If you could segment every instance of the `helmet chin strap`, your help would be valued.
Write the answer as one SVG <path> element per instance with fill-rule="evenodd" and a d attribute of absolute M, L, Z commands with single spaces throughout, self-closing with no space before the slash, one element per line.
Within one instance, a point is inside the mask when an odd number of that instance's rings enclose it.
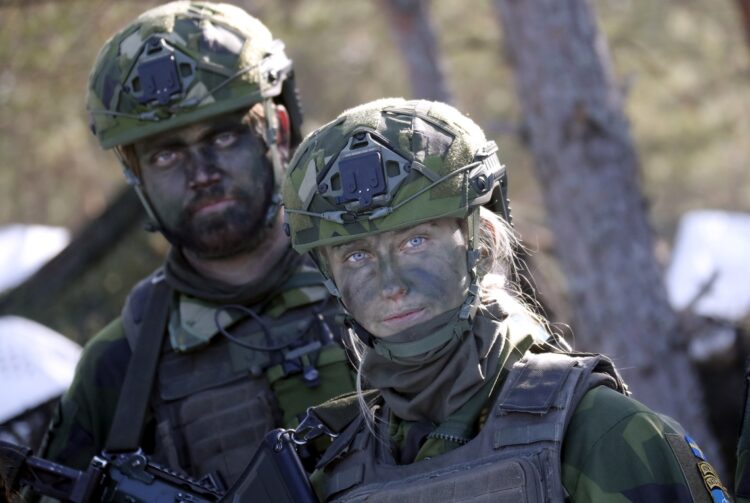
<path fill-rule="evenodd" d="M 281 194 L 281 186 L 284 174 L 284 167 L 278 145 L 278 137 L 279 123 L 274 104 L 272 98 L 265 98 L 263 102 L 266 126 L 266 136 L 265 140 L 269 150 L 273 169 L 274 188 L 270 204 L 266 211 L 265 222 L 266 226 L 271 227 L 274 223 L 281 206 L 282 201 Z"/>
<path fill-rule="evenodd" d="M 330 294 L 338 299 L 345 311 L 346 307 L 343 303 L 340 292 L 332 279 L 330 274 L 325 264 L 315 250 L 308 254 L 324 278 L 323 282 Z"/>
<path fill-rule="evenodd" d="M 127 184 L 133 188 L 141 203 L 146 213 L 147 217 L 145 228 L 148 232 L 162 232 L 164 235 L 164 228 L 157 216 L 143 188 L 141 180 L 135 174 L 124 158 L 122 152 L 117 148 L 114 150 L 117 158 L 121 165 Z"/>
<path fill-rule="evenodd" d="M 470 212 L 467 219 L 468 226 L 467 261 L 467 270 L 471 280 L 468 289 L 467 295 L 460 309 L 459 316 L 459 320 L 473 320 L 475 314 L 479 303 L 479 286 L 478 263 L 480 255 L 479 246 L 479 224 L 480 220 L 479 213 L 479 207 L 474 207 Z"/>

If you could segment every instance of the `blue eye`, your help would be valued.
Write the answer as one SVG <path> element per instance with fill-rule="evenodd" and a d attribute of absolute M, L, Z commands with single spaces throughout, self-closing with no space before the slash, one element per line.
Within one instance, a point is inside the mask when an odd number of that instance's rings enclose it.
<path fill-rule="evenodd" d="M 366 253 L 365 253 L 361 251 L 357 251 L 350 254 L 346 257 L 346 261 L 348 262 L 357 263 L 363 261 L 366 257 Z"/>
<path fill-rule="evenodd" d="M 167 167 L 176 162 L 178 155 L 176 151 L 170 150 L 165 150 L 159 152 L 152 157 L 152 164 L 158 167 Z"/>
<path fill-rule="evenodd" d="M 237 133 L 231 131 L 227 131 L 216 135 L 213 139 L 214 145 L 219 148 L 227 148 L 233 145 L 237 141 L 238 137 Z"/>
<path fill-rule="evenodd" d="M 421 245 L 425 242 L 426 238 L 422 236 L 414 236 L 406 241 L 405 246 L 409 248 L 413 248 L 417 247 Z"/>

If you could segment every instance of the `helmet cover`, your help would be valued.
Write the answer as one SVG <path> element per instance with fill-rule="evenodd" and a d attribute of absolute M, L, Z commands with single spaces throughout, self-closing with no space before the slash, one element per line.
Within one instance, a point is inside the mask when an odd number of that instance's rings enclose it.
<path fill-rule="evenodd" d="M 273 38 L 269 30 L 259 21 L 240 8 L 229 4 L 188 1 L 176 1 L 148 10 L 107 41 L 99 53 L 89 79 L 87 101 L 92 130 L 104 149 L 130 144 L 143 138 L 255 104 L 267 98 L 295 102 L 287 104 L 292 120 L 292 139 L 299 136 L 301 117 L 296 92 L 288 87 L 293 84 L 292 65 L 285 53 L 283 43 Z"/>
<path fill-rule="evenodd" d="M 506 220 L 510 219 L 505 196 L 505 167 L 499 163 L 496 143 L 487 140 L 482 130 L 470 119 L 451 106 L 438 102 L 414 101 L 392 98 L 379 100 L 345 111 L 335 120 L 313 132 L 301 144 L 289 165 L 282 193 L 293 247 L 300 253 L 322 246 L 339 244 L 377 233 L 408 227 L 443 217 L 468 218 L 473 209 L 483 204 L 500 202 L 499 209 Z"/>

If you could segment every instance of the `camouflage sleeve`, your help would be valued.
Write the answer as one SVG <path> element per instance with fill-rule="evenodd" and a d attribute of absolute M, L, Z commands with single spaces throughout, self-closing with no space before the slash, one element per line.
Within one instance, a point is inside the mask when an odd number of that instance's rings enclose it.
<path fill-rule="evenodd" d="M 40 453 L 44 457 L 77 469 L 85 469 L 94 455 L 101 451 L 109 431 L 131 353 L 120 320 L 118 319 L 108 325 L 87 344 L 79 361 L 72 384 L 61 399 L 48 431 Z"/>
<path fill-rule="evenodd" d="M 729 501 L 726 491 L 694 441 L 684 433 L 676 422 L 649 409 L 643 405 L 604 386 L 600 386 L 588 392 L 584 397 L 573 416 L 565 436 L 562 457 L 562 470 L 563 484 L 573 502 L 639 503 L 644 502 L 714 502 Z"/>
<path fill-rule="evenodd" d="M 742 420 L 741 429 L 737 449 L 737 463 L 735 477 L 735 491 L 737 503 L 750 503 L 750 463 L 748 463 L 750 456 L 750 412 L 748 409 L 750 405 L 748 394 L 750 394 L 750 367 L 746 369 L 745 382 L 745 395 Z"/>

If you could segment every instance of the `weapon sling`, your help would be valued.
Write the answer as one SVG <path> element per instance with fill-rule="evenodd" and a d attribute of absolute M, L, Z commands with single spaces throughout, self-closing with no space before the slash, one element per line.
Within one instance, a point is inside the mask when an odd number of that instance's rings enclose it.
<path fill-rule="evenodd" d="M 162 277 L 153 283 L 149 294 L 143 322 L 129 363 L 109 434 L 105 446 L 105 451 L 112 452 L 136 451 L 139 447 L 145 424 L 145 416 L 152 389 L 166 329 L 166 325 L 169 313 L 169 304 L 172 298 L 172 289 Z"/>

